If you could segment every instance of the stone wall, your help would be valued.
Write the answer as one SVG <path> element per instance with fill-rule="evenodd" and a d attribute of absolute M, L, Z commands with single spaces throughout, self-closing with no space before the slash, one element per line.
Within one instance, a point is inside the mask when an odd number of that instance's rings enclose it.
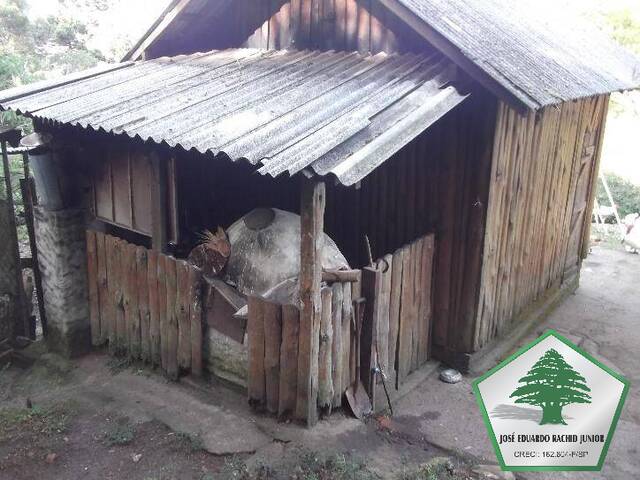
<path fill-rule="evenodd" d="M 56 211 L 48 211 L 41 207 L 36 207 L 34 212 L 39 264 L 41 270 L 45 307 L 47 315 L 48 327 L 47 343 L 51 349 L 66 356 L 75 356 L 88 352 L 91 347 L 91 342 L 87 282 L 86 246 L 84 211 L 76 209 L 68 209 Z"/>

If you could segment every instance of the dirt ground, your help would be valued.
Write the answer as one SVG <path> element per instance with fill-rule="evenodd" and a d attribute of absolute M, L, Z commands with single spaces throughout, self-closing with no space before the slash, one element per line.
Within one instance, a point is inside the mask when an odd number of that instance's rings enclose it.
<path fill-rule="evenodd" d="M 497 463 L 471 390 L 472 376 L 455 385 L 441 384 L 436 372 L 395 406 L 395 417 L 357 421 L 338 412 L 311 430 L 251 413 L 243 394 L 216 383 L 201 384 L 188 380 L 174 384 L 142 366 L 117 361 L 96 353 L 70 363 L 46 352 L 40 345 L 33 345 L 28 354 L 37 361 L 28 367 L 11 366 L 0 371 L 0 480 L 53 479 L 201 480 L 220 479 L 340 479 L 459 480 L 479 477 L 471 472 L 479 464 Z M 640 470 L 640 363 L 636 360 L 640 341 L 640 256 L 597 247 L 584 265 L 580 290 L 566 301 L 521 344 L 526 343 L 551 326 L 630 378 L 632 386 L 602 473 L 589 472 L 518 474 L 521 479 L 636 479 Z M 508 475 L 482 478 L 516 478 Z"/>

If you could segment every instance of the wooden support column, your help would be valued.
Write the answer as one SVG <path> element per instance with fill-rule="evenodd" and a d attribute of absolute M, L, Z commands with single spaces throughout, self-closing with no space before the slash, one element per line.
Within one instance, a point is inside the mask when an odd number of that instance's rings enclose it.
<path fill-rule="evenodd" d="M 152 235 L 152 246 L 153 250 L 166 254 L 168 239 L 167 216 L 167 164 L 158 154 L 154 153 L 151 156 L 152 174 L 151 197 Z"/>
<path fill-rule="evenodd" d="M 323 243 L 324 214 L 326 201 L 326 190 L 324 182 L 304 179 L 301 190 L 301 244 L 300 273 L 299 277 L 301 310 L 300 315 L 298 370 L 296 417 L 311 426 L 317 423 L 318 371 L 319 331 L 321 312 L 321 299 L 320 290 L 322 270 L 321 263 L 321 254 Z"/>

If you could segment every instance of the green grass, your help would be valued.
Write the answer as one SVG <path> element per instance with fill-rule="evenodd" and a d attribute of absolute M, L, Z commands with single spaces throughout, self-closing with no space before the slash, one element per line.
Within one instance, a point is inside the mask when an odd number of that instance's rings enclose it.
<path fill-rule="evenodd" d="M 44 408 L 36 405 L 31 408 L 7 408 L 0 410 L 0 438 L 11 438 L 16 434 L 34 433 L 49 436 L 57 434 L 61 434 L 67 431 L 69 422 L 73 414 L 72 408 L 67 404 Z"/>
<path fill-rule="evenodd" d="M 467 476 L 457 472 L 450 460 L 448 458 L 440 457 L 436 457 L 426 464 L 416 469 L 408 470 L 403 470 L 398 476 L 398 480 L 464 480 L 468 478 Z"/>
<path fill-rule="evenodd" d="M 117 446 L 128 445 L 134 440 L 135 434 L 135 430 L 134 426 L 127 422 L 128 423 L 118 423 L 114 425 L 106 432 L 105 431 L 104 439 L 107 446 Z"/>

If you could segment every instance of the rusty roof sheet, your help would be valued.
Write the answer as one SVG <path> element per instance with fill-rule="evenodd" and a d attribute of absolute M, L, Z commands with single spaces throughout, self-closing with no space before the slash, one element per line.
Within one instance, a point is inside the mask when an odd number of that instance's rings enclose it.
<path fill-rule="evenodd" d="M 464 56 L 510 92 L 524 105 L 533 110 L 573 99 L 631 89 L 640 88 L 640 60 L 599 31 L 576 18 L 565 19 L 556 12 L 544 11 L 530 2 L 524 4 L 511 0 L 383 0 L 388 3 L 399 3 L 452 44 Z"/>
<path fill-rule="evenodd" d="M 215 155 L 224 154 L 232 160 L 247 159 L 260 173 L 275 176 L 311 169 L 320 175 L 334 174 L 345 185 L 355 184 L 466 97 L 452 86 L 457 69 L 442 55 L 379 55 L 309 51 L 267 51 L 251 49 L 231 49 L 120 65 L 65 79 L 0 92 L 0 108 L 59 124 L 71 125 Z"/>

